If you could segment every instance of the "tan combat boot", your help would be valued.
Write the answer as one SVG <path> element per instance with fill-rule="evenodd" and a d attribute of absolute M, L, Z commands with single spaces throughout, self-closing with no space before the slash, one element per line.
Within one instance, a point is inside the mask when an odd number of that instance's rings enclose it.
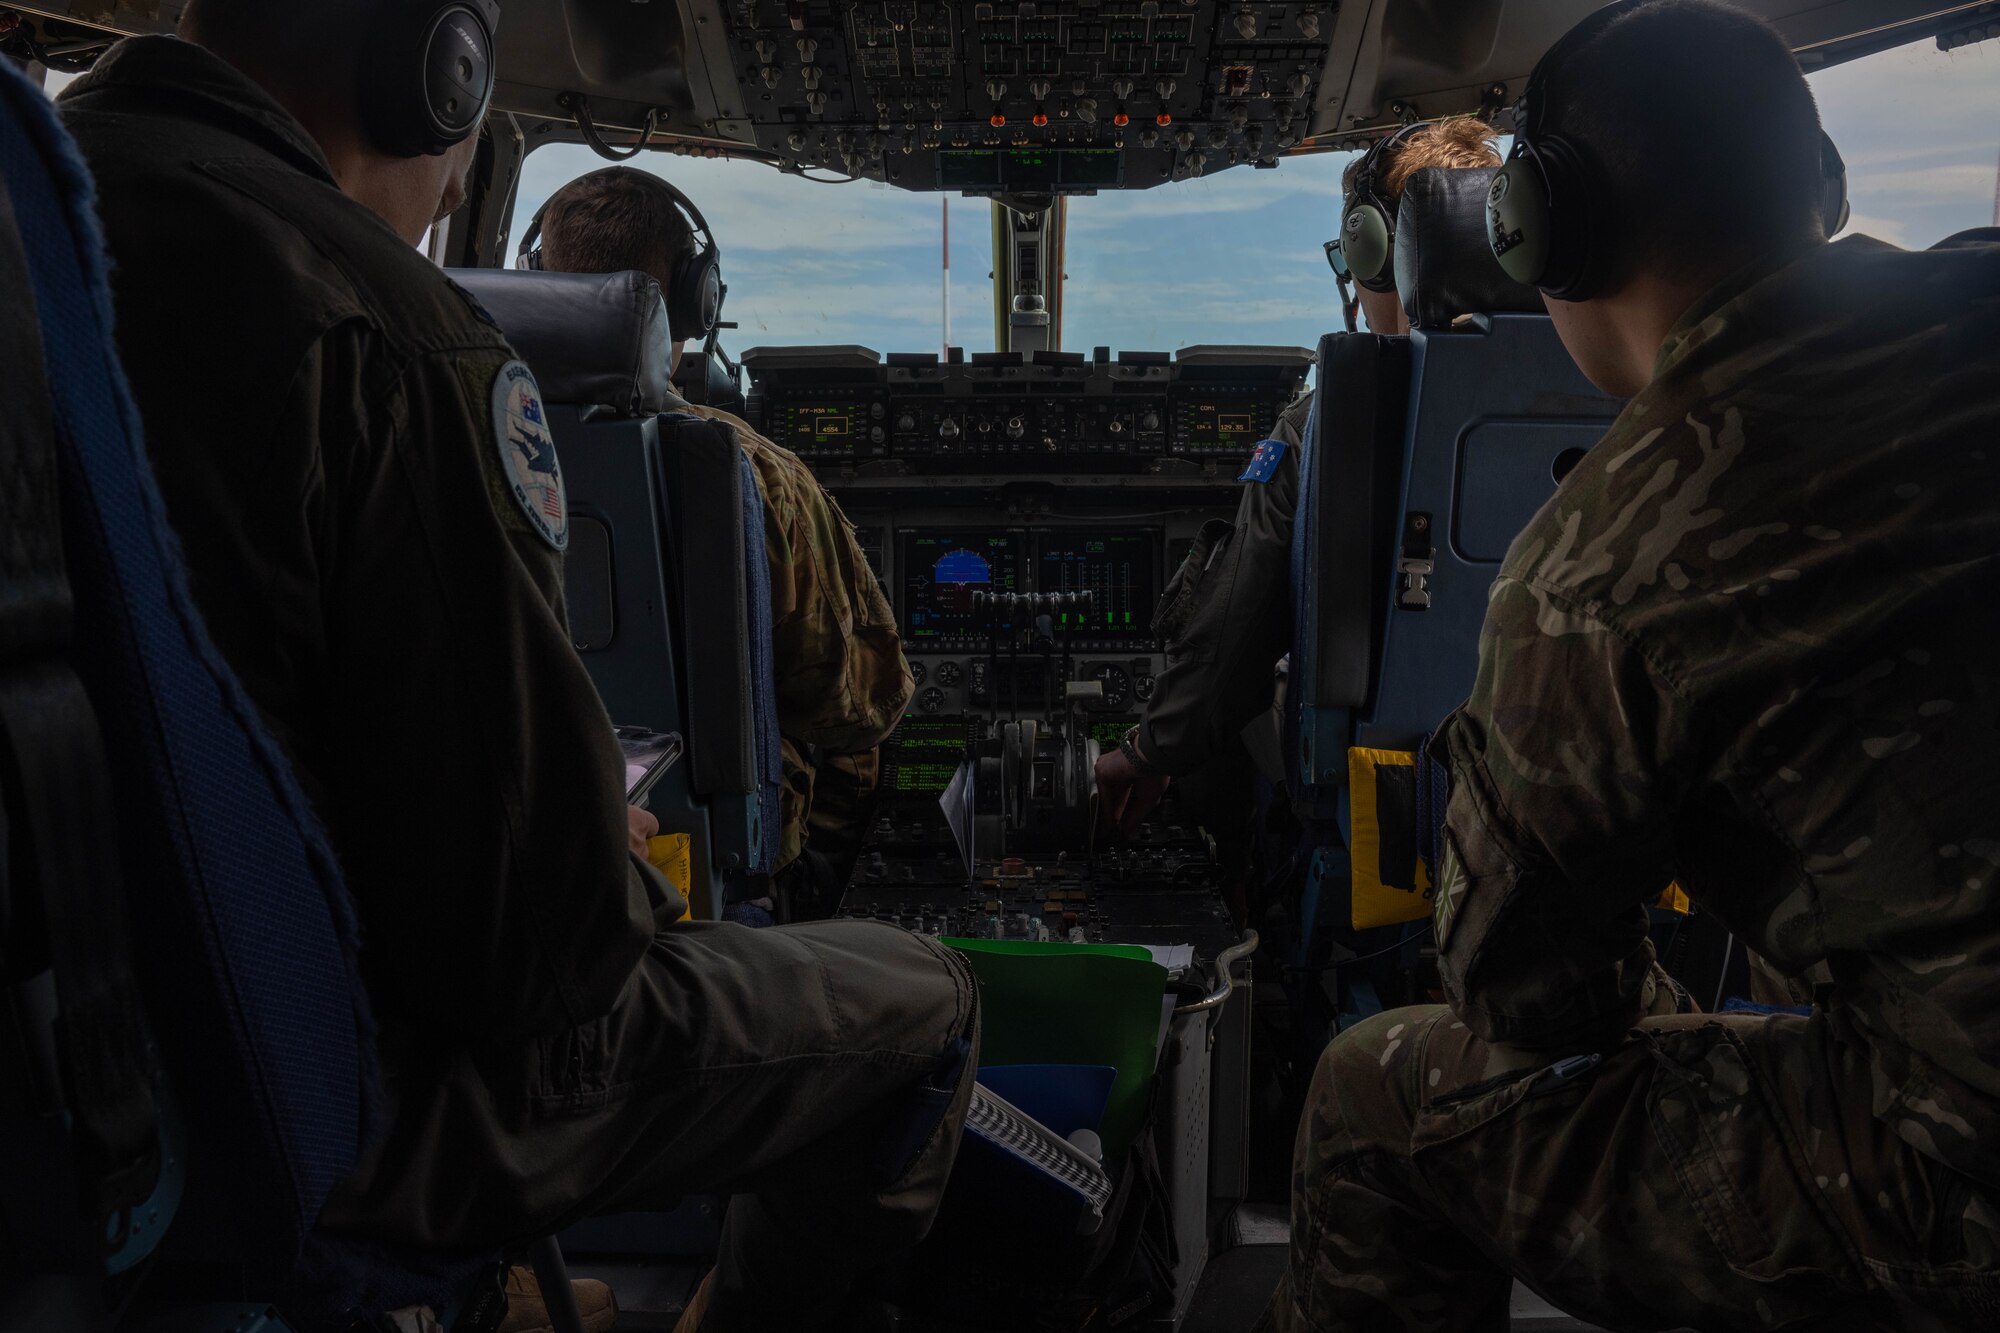
<path fill-rule="evenodd" d="M 689 1301 L 675 1327 L 675 1333 L 698 1333 L 709 1304 L 715 1273 L 712 1269 L 702 1280 L 694 1295 Z"/>
<path fill-rule="evenodd" d="M 510 1269 L 505 1284 L 507 1310 L 497 1333 L 553 1333 L 553 1326 L 535 1274 L 530 1267 L 517 1265 Z M 604 1333 L 614 1327 L 618 1313 L 615 1297 L 607 1283 L 582 1278 L 571 1283 L 585 1333 Z"/>

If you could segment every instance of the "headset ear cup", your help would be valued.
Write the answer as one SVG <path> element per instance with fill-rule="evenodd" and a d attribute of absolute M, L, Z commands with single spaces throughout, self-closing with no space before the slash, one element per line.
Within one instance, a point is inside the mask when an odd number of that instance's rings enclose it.
<path fill-rule="evenodd" d="M 1831 238 L 1845 228 L 1850 218 L 1850 207 L 1847 190 L 1847 176 L 1844 160 L 1830 136 L 1821 130 L 1821 164 L 1822 186 L 1820 209 L 1824 236 Z"/>
<path fill-rule="evenodd" d="M 1547 185 L 1540 164 L 1533 155 L 1521 154 L 1512 157 L 1496 174 L 1490 187 L 1487 208 L 1487 231 L 1489 246 L 1503 270 L 1514 280 L 1528 286 L 1540 286 L 1549 266 L 1552 230 Z"/>
<path fill-rule="evenodd" d="M 1393 289 L 1394 278 L 1390 263 L 1393 253 L 1394 226 L 1383 210 L 1372 202 L 1359 203 L 1347 212 L 1342 225 L 1342 250 L 1352 275 L 1359 284 L 1370 291 L 1383 292 Z"/>
<path fill-rule="evenodd" d="M 703 249 L 687 256 L 678 265 L 668 297 L 669 330 L 676 341 L 693 342 L 704 340 L 713 331 L 719 311 L 720 296 L 719 256 L 715 250 Z"/>
<path fill-rule="evenodd" d="M 495 85 L 493 27 L 485 6 L 457 0 L 426 4 L 418 0 L 388 0 L 376 7 L 371 36 L 363 57 L 359 97 L 364 126 L 378 149 L 397 156 L 412 157 L 441 154 L 476 132 L 488 109 Z"/>

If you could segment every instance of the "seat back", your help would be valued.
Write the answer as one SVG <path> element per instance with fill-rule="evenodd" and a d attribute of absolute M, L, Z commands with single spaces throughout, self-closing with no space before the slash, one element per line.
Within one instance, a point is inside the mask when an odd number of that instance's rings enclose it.
<path fill-rule="evenodd" d="M 150 1253 L 175 1212 L 179 1155 L 162 1150 L 115 845 L 103 833 L 117 824 L 98 719 L 70 662 L 73 606 L 58 522 L 58 449 L 28 257 L 15 223 L 14 191 L 40 244 L 65 238 L 68 200 L 49 193 L 72 188 L 28 155 L 10 152 L 0 187 L 0 289 L 14 295 L 0 310 L 0 673 L 0 1033 L 0 1232 L 0 1327 L 96 1328 L 102 1323 L 102 1282 Z M 0 64 L 0 133 L 15 150 L 53 140 L 42 93 L 5 61 Z"/>
<path fill-rule="evenodd" d="M 73 662 L 101 725 L 112 774 L 117 816 L 85 830 L 99 840 L 115 828 L 137 933 L 144 994 L 191 1137 L 188 1210 L 205 1225 L 175 1228 L 175 1240 L 229 1262 L 244 1285 L 274 1290 L 294 1273 L 323 1200 L 354 1164 L 374 1107 L 371 1021 L 354 966 L 357 942 L 352 907 L 326 838 L 285 760 L 202 626 L 144 449 L 137 412 L 118 364 L 111 334 L 111 304 L 87 171 L 43 96 L 8 70 L 3 82 L 7 122 L 0 130 L 0 164 L 25 248 L 53 407 L 63 551 L 75 595 Z"/>
<path fill-rule="evenodd" d="M 1400 499 L 1392 517 L 1394 579 L 1385 591 L 1386 615 L 1371 699 L 1356 716 L 1352 744 L 1374 748 L 1413 749 L 1471 692 L 1489 588 L 1515 536 L 1553 495 L 1561 476 L 1603 436 L 1622 405 L 1591 386 L 1563 346 L 1538 294 L 1507 279 L 1487 249 L 1483 209 L 1492 171 L 1429 169 L 1412 174 L 1399 209 L 1396 272 L 1412 327 L 1410 389 Z"/>
<path fill-rule="evenodd" d="M 572 635 L 609 714 L 618 723 L 681 733 L 688 759 L 665 776 L 647 803 L 666 831 L 690 836 L 696 913 L 718 916 L 741 879 L 769 867 L 775 849 L 778 756 L 770 651 L 768 572 L 762 545 L 762 501 L 749 465 L 728 427 L 689 416 L 668 381 L 671 335 L 657 283 L 644 274 L 578 275 L 475 269 L 452 273 L 497 322 L 538 378 L 561 460 L 572 519 L 564 582 Z"/>
<path fill-rule="evenodd" d="M 1387 608 L 1382 593 L 1392 574 L 1390 529 L 1401 485 L 1411 357 L 1409 339 L 1365 333 L 1330 333 L 1318 347 L 1316 398 L 1301 445 L 1299 502 L 1293 535 L 1294 642 L 1287 692 L 1292 735 L 1288 747 L 1288 779 L 1295 794 L 1337 785 L 1344 773 L 1353 714 L 1372 698 Z"/>
<path fill-rule="evenodd" d="M 662 473 L 675 519 L 682 588 L 691 707 L 701 721 L 699 737 L 690 744 L 694 781 L 724 814 L 717 824 L 717 850 L 726 873 L 763 874 L 774 868 L 778 825 L 779 745 L 772 652 L 769 568 L 764 545 L 763 503 L 753 469 L 729 426 L 682 413 L 660 417 Z"/>
<path fill-rule="evenodd" d="M 1554 492 L 1560 475 L 1600 438 L 1620 407 L 1591 386 L 1566 353 L 1537 293 L 1506 278 L 1485 244 L 1483 206 L 1492 171 L 1432 169 L 1415 172 L 1405 186 L 1397 227 L 1396 280 L 1413 329 L 1406 340 L 1337 333 L 1321 341 L 1318 396 L 1304 454 L 1295 553 L 1297 636 L 1290 675 L 1293 788 L 1339 824 L 1342 844 L 1319 853 L 1317 889 L 1348 899 L 1345 920 L 1356 928 L 1414 919 L 1428 913 L 1427 831 L 1441 818 L 1441 778 L 1418 761 L 1418 748 L 1471 691 L 1488 590 L 1514 537 Z"/>

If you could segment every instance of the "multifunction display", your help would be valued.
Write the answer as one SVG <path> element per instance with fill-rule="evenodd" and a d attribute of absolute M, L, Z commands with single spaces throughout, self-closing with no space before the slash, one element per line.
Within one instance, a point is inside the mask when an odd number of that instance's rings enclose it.
<path fill-rule="evenodd" d="M 908 530 L 899 535 L 898 561 L 901 595 L 899 601 L 904 637 L 914 646 L 944 646 L 974 640 L 985 633 L 973 616 L 975 593 L 1019 591 L 1021 534 L 1002 530 Z"/>
<path fill-rule="evenodd" d="M 1152 616 L 1158 599 L 1162 535 L 1158 530 L 1117 530 L 1094 534 L 1078 531 L 1042 534 L 1037 543 L 1036 592 L 1089 591 L 1092 595 L 1092 610 L 1074 615 L 1074 623 L 1063 624 L 1066 634 L 1092 640 L 1151 640 Z"/>

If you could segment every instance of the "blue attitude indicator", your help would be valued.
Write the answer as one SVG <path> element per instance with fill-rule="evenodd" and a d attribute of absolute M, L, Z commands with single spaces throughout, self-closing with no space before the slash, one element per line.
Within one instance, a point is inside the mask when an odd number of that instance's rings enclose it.
<path fill-rule="evenodd" d="M 972 550 L 954 549 L 939 558 L 932 567 L 936 603 L 939 609 L 954 614 L 969 614 L 972 609 L 972 596 L 976 590 L 990 587 L 992 580 L 991 562 Z"/>

